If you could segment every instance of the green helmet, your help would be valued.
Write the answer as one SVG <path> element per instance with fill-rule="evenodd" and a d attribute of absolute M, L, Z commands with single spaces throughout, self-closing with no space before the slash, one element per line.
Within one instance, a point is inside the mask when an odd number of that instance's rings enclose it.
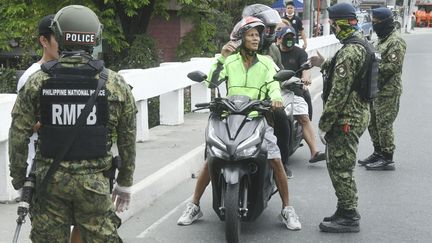
<path fill-rule="evenodd" d="M 93 47 L 99 44 L 101 40 L 102 30 L 102 26 L 97 16 L 92 10 L 87 7 L 79 5 L 69 5 L 59 10 L 54 17 L 51 28 L 52 28 L 61 51 L 72 51 L 83 50 L 91 53 Z"/>

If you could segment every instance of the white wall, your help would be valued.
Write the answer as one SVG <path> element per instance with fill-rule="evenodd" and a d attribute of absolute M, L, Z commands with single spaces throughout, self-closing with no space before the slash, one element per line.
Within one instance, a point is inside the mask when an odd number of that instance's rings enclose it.
<path fill-rule="evenodd" d="M 11 178 L 9 175 L 9 167 L 8 144 L 8 135 L 9 129 L 11 122 L 11 111 L 16 98 L 16 94 L 0 94 L 0 120 L 2 121 L 2 125 L 0 127 L 0 201 L 11 200 L 17 197 L 18 195 L 11 185 Z"/>

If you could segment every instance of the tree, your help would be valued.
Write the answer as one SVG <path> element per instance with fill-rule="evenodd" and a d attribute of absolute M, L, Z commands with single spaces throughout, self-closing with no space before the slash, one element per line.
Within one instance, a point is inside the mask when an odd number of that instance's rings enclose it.
<path fill-rule="evenodd" d="M 82 1 L 67 0 L 0 0 L 0 41 L 0 50 L 11 50 L 9 43 L 12 40 L 18 41 L 22 47 L 35 47 L 36 29 L 38 21 L 44 16 L 55 13 L 60 9 L 65 6 L 73 4 L 78 4 L 86 6 L 92 9 L 100 18 L 100 20 L 104 26 L 103 37 L 115 52 L 119 52 L 133 42 L 136 35 L 145 33 L 151 17 L 153 13 L 165 15 L 167 5 L 170 0 L 80 0 Z M 179 0 L 179 4 L 192 4 L 193 0 Z"/>
<path fill-rule="evenodd" d="M 194 56 L 211 56 L 220 51 L 221 47 L 229 40 L 229 36 L 234 24 L 240 20 L 242 11 L 245 6 L 257 3 L 266 5 L 270 5 L 275 1 L 271 0 L 231 0 L 227 1 L 221 0 L 209 0 L 205 1 L 200 1 L 200 4 L 183 4 L 179 14 L 188 19 L 193 23 L 195 23 L 195 28 L 185 36 L 177 49 L 177 57 L 181 60 L 187 60 Z"/>
<path fill-rule="evenodd" d="M 10 41 L 17 41 L 22 48 L 35 49 L 37 45 L 36 35 L 38 21 L 44 16 L 55 13 L 64 6 L 75 4 L 85 5 L 95 11 L 104 26 L 103 33 L 103 38 L 113 52 L 118 53 L 130 47 L 136 36 L 146 33 L 149 22 L 152 15 L 161 15 L 168 18 L 167 6 L 171 0 L 54 0 L 0 0 L 0 50 L 11 50 Z M 181 9 L 178 14 L 196 23 L 195 30 L 186 35 L 180 48 L 178 56 L 184 59 L 194 55 L 214 55 L 227 40 L 233 24 L 240 19 L 242 9 L 247 5 L 255 3 L 270 5 L 273 0 L 204 0 L 199 1 L 187 0 L 176 0 Z"/>

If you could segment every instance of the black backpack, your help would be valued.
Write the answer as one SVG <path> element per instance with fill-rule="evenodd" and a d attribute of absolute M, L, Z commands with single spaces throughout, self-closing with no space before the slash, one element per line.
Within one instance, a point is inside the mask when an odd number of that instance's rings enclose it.
<path fill-rule="evenodd" d="M 367 42 L 366 40 L 355 37 L 349 39 L 344 42 L 344 44 L 352 43 L 362 45 L 366 49 L 367 53 L 365 62 L 359 76 L 356 79 L 353 87 L 357 92 L 361 98 L 365 101 L 371 102 L 377 95 L 378 91 L 379 62 L 382 60 L 380 55 L 371 43 Z"/>

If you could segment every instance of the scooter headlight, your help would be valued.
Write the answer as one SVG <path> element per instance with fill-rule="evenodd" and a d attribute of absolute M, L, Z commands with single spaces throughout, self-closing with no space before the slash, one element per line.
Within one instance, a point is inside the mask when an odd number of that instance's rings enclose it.
<path fill-rule="evenodd" d="M 228 153 L 227 153 L 220 149 L 214 146 L 210 146 L 212 147 L 210 148 L 212 152 L 213 152 L 216 157 L 228 160 L 229 158 L 229 157 Z"/>
<path fill-rule="evenodd" d="M 260 131 L 261 131 L 264 125 L 264 124 L 262 121 L 257 127 L 253 134 L 248 138 L 239 144 L 237 151 L 242 151 L 254 145 L 256 146 L 261 140 L 260 135 L 261 135 Z"/>
<path fill-rule="evenodd" d="M 208 140 L 209 138 L 211 144 L 214 144 L 221 148 L 226 150 L 226 145 L 219 139 L 215 133 L 215 129 L 211 126 L 209 126 L 208 136 Z"/>
<path fill-rule="evenodd" d="M 240 158 L 245 157 L 251 157 L 252 155 L 256 153 L 258 145 L 261 141 L 261 134 L 260 132 L 265 124 L 262 121 L 257 127 L 253 134 L 247 139 L 240 144 L 237 149 L 236 156 Z"/>
<path fill-rule="evenodd" d="M 237 157 L 240 158 L 250 157 L 255 154 L 257 150 L 257 146 L 253 146 L 248 148 L 247 148 L 236 153 Z"/>

